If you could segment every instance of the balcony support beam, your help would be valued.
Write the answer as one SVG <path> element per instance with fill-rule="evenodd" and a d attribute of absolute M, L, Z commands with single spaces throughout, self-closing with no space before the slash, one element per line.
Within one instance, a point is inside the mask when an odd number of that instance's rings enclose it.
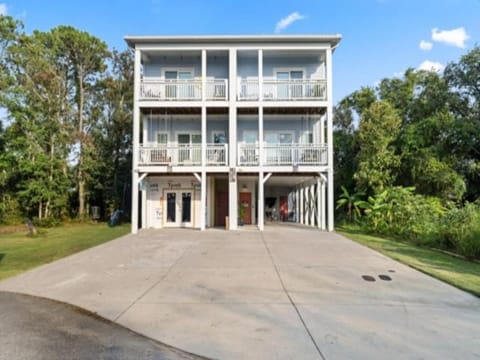
<path fill-rule="evenodd" d="M 202 166 L 206 166 L 207 164 L 206 147 L 207 149 L 207 110 L 205 104 L 201 109 L 201 162 Z"/>
<path fill-rule="evenodd" d="M 202 171 L 200 180 L 201 184 L 201 191 L 200 212 L 200 231 L 204 231 L 206 227 L 206 214 L 207 192 L 207 186 L 206 171 Z"/>
<path fill-rule="evenodd" d="M 327 181 L 328 185 L 327 192 L 328 222 L 327 227 L 328 231 L 334 231 L 334 188 L 333 184 L 334 180 L 333 167 L 333 119 L 332 96 L 333 95 L 332 88 L 332 49 L 330 48 L 326 50 L 327 88 L 327 98 L 328 102 L 327 111 L 327 128 L 328 164 Z"/>
<path fill-rule="evenodd" d="M 206 90 L 207 70 L 207 53 L 205 49 L 204 48 L 201 52 L 201 57 L 202 61 L 201 65 L 201 69 L 202 75 L 201 73 L 202 79 L 202 85 L 201 83 L 202 89 L 202 101 L 206 102 Z"/>
<path fill-rule="evenodd" d="M 140 110 L 139 103 L 141 80 L 140 81 L 141 58 L 141 51 L 136 48 L 134 56 L 134 95 L 133 118 L 133 132 L 132 145 L 133 149 L 132 170 L 132 200 L 131 223 L 131 231 L 134 235 L 138 230 L 139 200 L 138 179 L 139 146 L 140 140 Z"/>
<path fill-rule="evenodd" d="M 257 204 L 258 210 L 258 229 L 261 231 L 265 230 L 264 229 L 264 200 L 264 184 L 265 182 L 263 170 L 259 172 L 258 189 L 258 206 Z M 266 179 L 270 176 L 267 175 Z"/>

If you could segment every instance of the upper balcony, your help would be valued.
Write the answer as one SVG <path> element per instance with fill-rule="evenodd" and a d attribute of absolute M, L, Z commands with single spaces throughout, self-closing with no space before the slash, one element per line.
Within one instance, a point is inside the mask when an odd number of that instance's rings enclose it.
<path fill-rule="evenodd" d="M 327 87 L 325 57 L 325 52 L 318 50 L 287 51 L 271 50 L 264 50 L 261 60 L 257 51 L 239 51 L 237 55 L 237 101 L 256 101 L 261 99 L 265 101 L 327 101 Z"/>
<path fill-rule="evenodd" d="M 229 97 L 228 85 L 229 63 L 227 51 L 208 51 L 206 59 L 206 77 L 202 78 L 202 55 L 201 51 L 182 50 L 178 51 L 142 52 L 142 66 L 140 90 L 140 99 L 146 101 L 216 101 L 227 101 Z"/>

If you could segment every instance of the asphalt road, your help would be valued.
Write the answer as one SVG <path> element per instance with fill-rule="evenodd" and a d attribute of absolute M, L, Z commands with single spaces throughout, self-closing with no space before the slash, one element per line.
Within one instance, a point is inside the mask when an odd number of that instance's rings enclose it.
<path fill-rule="evenodd" d="M 79 308 L 62 303 L 42 298 L 6 292 L 0 292 L 0 359 L 16 360 L 69 359 L 156 359 L 160 360 L 201 359 L 205 358 L 189 354 L 142 336 L 125 328 Z"/>

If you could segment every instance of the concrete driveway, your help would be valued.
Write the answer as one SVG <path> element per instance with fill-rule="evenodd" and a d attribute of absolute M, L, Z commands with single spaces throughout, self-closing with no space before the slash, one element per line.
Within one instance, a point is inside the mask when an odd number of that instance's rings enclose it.
<path fill-rule="evenodd" d="M 429 359 L 449 358 L 470 359 L 480 358 L 480 299 L 456 289 L 337 235 L 293 226 L 270 226 L 263 233 L 253 230 L 230 232 L 218 230 L 199 231 L 175 229 L 158 231 L 148 230 L 121 238 L 36 269 L 0 283 L 0 289 L 42 296 L 78 305 L 145 335 L 192 353 L 219 359 Z M 361 275 L 371 275 L 377 281 L 365 281 Z M 392 281 L 380 280 L 378 275 L 389 275 Z"/>

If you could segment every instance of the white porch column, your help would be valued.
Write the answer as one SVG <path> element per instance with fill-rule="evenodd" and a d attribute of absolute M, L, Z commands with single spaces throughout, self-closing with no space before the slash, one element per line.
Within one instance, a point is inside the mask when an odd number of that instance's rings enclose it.
<path fill-rule="evenodd" d="M 230 49 L 229 52 L 229 116 L 229 164 L 230 168 L 237 166 L 237 119 L 236 98 L 236 94 L 237 62 L 237 53 L 236 49 Z"/>
<path fill-rule="evenodd" d="M 138 184 L 138 173 L 140 130 L 140 109 L 139 105 L 140 89 L 140 79 L 141 57 L 141 51 L 136 48 L 134 58 L 134 96 L 133 119 L 133 129 L 132 148 L 133 152 L 132 157 L 132 185 L 131 189 L 132 193 L 131 226 L 131 232 L 135 234 L 138 230 L 138 213 L 139 209 L 138 204 L 139 195 Z"/>
<path fill-rule="evenodd" d="M 314 226 L 315 224 L 315 213 L 314 209 L 316 208 L 315 195 L 315 185 L 312 183 L 310 186 L 310 226 Z"/>
<path fill-rule="evenodd" d="M 237 49 L 230 49 L 229 52 L 229 127 L 229 204 L 229 230 L 236 230 L 238 225 L 237 223 L 238 205 L 238 187 L 236 167 L 237 165 L 237 111 L 236 107 L 237 89 L 236 90 L 237 82 Z"/>
<path fill-rule="evenodd" d="M 261 169 L 259 173 L 258 184 L 258 203 L 257 207 L 258 211 L 258 229 L 261 231 L 265 230 L 264 229 L 264 174 L 262 170 Z"/>
<path fill-rule="evenodd" d="M 295 190 L 295 221 L 296 223 L 300 223 L 300 208 L 299 191 L 298 186 Z"/>
<path fill-rule="evenodd" d="M 326 230 L 326 194 L 325 183 L 323 180 L 321 183 L 321 228 L 322 230 Z"/>
<path fill-rule="evenodd" d="M 333 184 L 334 180 L 333 171 L 333 117 L 332 98 L 333 94 L 332 87 L 332 49 L 330 48 L 326 50 L 327 87 L 327 135 L 328 157 L 327 187 L 328 195 L 327 203 L 328 209 L 328 226 L 327 224 L 328 231 L 334 231 L 334 188 Z"/>
<path fill-rule="evenodd" d="M 206 99 L 206 89 L 207 69 L 207 53 L 205 49 L 203 49 L 201 53 L 201 66 L 202 86 L 202 99 L 205 103 Z"/>
<path fill-rule="evenodd" d="M 201 231 L 205 230 L 206 226 L 206 211 L 207 191 L 207 187 L 206 172 L 204 169 L 201 174 L 201 191 L 200 212 L 200 229 Z"/>
<path fill-rule="evenodd" d="M 317 226 L 320 230 L 322 228 L 322 224 L 321 215 L 323 212 L 323 210 L 321 206 L 321 180 L 318 176 L 316 184 L 317 193 L 316 194 L 316 218 Z"/>
<path fill-rule="evenodd" d="M 300 189 L 300 223 L 303 224 L 304 224 L 304 191 L 303 184 L 302 187 Z"/>
<path fill-rule="evenodd" d="M 142 208 L 141 217 L 141 228 L 143 229 L 147 228 L 147 188 L 148 182 L 147 184 L 146 179 L 142 180 L 144 181 L 143 186 L 141 192 L 141 204 Z"/>
<path fill-rule="evenodd" d="M 263 111 L 263 50 L 259 48 L 258 53 L 258 82 L 259 96 L 258 119 L 258 133 L 259 155 L 259 165 L 262 166 L 264 157 L 264 145 L 263 147 L 264 142 Z"/>
<path fill-rule="evenodd" d="M 201 111 L 201 163 L 203 167 L 207 166 L 206 156 L 207 140 L 207 111 L 206 106 L 202 106 Z"/>

